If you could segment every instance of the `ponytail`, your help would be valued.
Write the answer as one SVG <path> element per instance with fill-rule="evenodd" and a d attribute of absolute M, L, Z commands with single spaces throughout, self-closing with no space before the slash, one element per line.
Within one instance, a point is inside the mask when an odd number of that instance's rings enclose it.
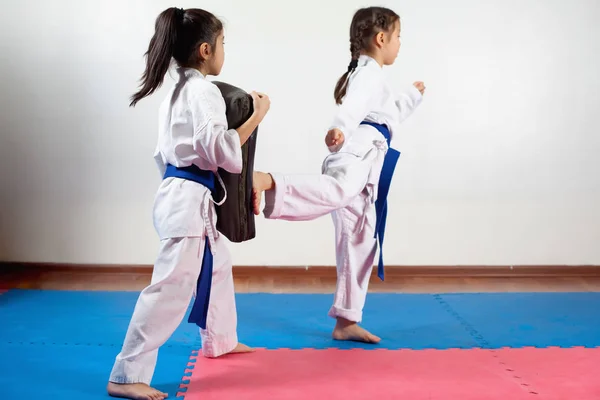
<path fill-rule="evenodd" d="M 150 95 L 161 86 L 173 58 L 180 67 L 193 68 L 198 68 L 204 61 L 200 55 L 198 50 L 202 43 L 206 43 L 214 47 L 218 36 L 223 30 L 223 23 L 210 12 L 200 9 L 189 9 L 169 8 L 162 12 L 155 21 L 155 31 L 146 53 L 146 67 L 141 79 L 140 89 L 131 98 L 130 106 L 135 106 L 138 101 Z"/>
<path fill-rule="evenodd" d="M 150 95 L 161 86 L 170 65 L 177 40 L 178 32 L 178 27 L 183 22 L 184 14 L 183 10 L 172 7 L 162 12 L 157 18 L 155 24 L 155 32 L 150 42 L 147 52 L 145 53 L 146 61 L 146 67 L 141 79 L 140 89 L 132 96 L 130 106 L 135 106 L 138 101 Z"/>

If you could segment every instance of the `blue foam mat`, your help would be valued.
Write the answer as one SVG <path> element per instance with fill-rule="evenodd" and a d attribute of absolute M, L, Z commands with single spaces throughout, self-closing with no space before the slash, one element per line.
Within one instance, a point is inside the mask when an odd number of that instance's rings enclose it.
<path fill-rule="evenodd" d="M 98 292 L 15 290 L 0 296 L 0 319 L 12 322 L 0 331 L 0 342 L 87 345 L 99 344 L 121 346 L 138 294 L 134 292 Z M 354 348 L 358 347 L 373 348 L 372 345 L 333 341 L 330 336 L 335 321 L 326 315 L 332 300 L 332 295 L 317 295 L 237 294 L 236 299 L 238 310 L 238 334 L 240 340 L 251 346 L 269 348 Z M 384 339 L 380 347 L 393 349 L 402 348 L 469 348 L 478 346 L 477 342 L 464 330 L 459 322 L 443 309 L 432 295 L 392 294 L 371 294 L 368 299 L 365 311 L 364 325 Z M 167 344 L 171 346 L 200 346 L 197 326 L 187 323 L 187 315 Z"/>
<path fill-rule="evenodd" d="M 400 349 L 500 347 L 600 346 L 600 293 L 487 293 L 438 295 L 420 294 L 370 294 L 367 300 L 363 325 L 384 340 L 377 346 L 333 341 L 330 336 L 334 321 L 326 315 L 332 299 L 332 295 L 270 294 L 238 294 L 236 298 L 238 309 L 238 332 L 240 340 L 252 346 L 270 348 L 377 348 Z M 134 292 L 97 292 L 14 290 L 0 296 L 0 320 L 6 322 L 0 331 L 0 343 L 33 343 L 85 345 L 103 344 L 117 346 L 121 345 L 138 293 Z M 168 342 L 167 346 L 199 347 L 198 327 L 187 323 L 187 316 Z"/>
<path fill-rule="evenodd" d="M 139 292 L 57 291 L 35 290 L 11 290 L 0 296 L 0 320 L 11 322 L 0 330 L 0 342 L 18 342 L 78 345 L 100 344 L 109 345 L 121 345 L 139 294 Z M 169 341 L 169 345 L 199 345 L 198 328 L 192 324 L 182 323 Z"/>
<path fill-rule="evenodd" d="M 455 313 L 483 338 L 482 347 L 492 348 L 511 347 L 573 347 L 577 346 L 588 347 L 600 347 L 600 293 L 593 293 L 496 293 L 474 294 L 451 294 L 440 296 L 442 303 L 448 305 L 451 313 Z"/>
<path fill-rule="evenodd" d="M 273 349 L 280 348 L 300 349 L 305 348 L 364 348 L 368 349 L 383 348 L 391 349 L 408 348 L 417 349 L 434 348 L 438 349 L 453 348 L 467 348 L 478 347 L 477 343 L 463 328 L 461 324 L 446 311 L 432 295 L 424 294 L 369 294 L 364 312 L 363 326 L 382 338 L 381 344 L 376 346 L 367 344 L 335 341 L 330 336 L 336 320 L 326 316 L 332 301 L 332 295 L 317 295 L 287 294 L 283 295 L 265 294 L 243 294 L 238 296 L 238 304 L 239 338 L 251 346 Z"/>
<path fill-rule="evenodd" d="M 108 399 L 106 392 L 106 384 L 118 349 L 104 346 L 26 345 L 0 343 L 0 378 L 1 398 L 6 400 L 29 399 L 85 400 Z M 170 399 L 174 399 L 176 395 L 192 350 L 181 347 L 167 347 L 160 350 L 153 383 L 156 388 L 168 393 Z"/>

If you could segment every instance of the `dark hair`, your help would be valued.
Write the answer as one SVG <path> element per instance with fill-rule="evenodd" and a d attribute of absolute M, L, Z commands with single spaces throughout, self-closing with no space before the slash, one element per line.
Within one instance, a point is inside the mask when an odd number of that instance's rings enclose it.
<path fill-rule="evenodd" d="M 399 19 L 399 15 L 390 9 L 381 7 L 370 7 L 360 9 L 354 14 L 350 28 L 350 44 L 351 60 L 347 72 L 340 77 L 335 87 L 334 94 L 336 104 L 341 104 L 342 100 L 346 93 L 349 74 L 358 66 L 358 59 L 362 51 L 370 48 L 373 36 L 382 31 L 390 33 L 394 26 Z"/>
<path fill-rule="evenodd" d="M 180 67 L 197 67 L 203 62 L 198 50 L 201 44 L 207 43 L 214 47 L 218 35 L 222 32 L 223 26 L 221 21 L 211 13 L 201 9 L 188 9 L 172 8 L 165 9 L 157 18 L 155 24 L 155 32 L 150 41 L 148 49 L 145 54 L 146 60 L 146 67 L 141 79 L 140 89 L 132 96 L 130 106 L 135 106 L 138 101 L 151 94 L 161 86 L 173 58 Z"/>

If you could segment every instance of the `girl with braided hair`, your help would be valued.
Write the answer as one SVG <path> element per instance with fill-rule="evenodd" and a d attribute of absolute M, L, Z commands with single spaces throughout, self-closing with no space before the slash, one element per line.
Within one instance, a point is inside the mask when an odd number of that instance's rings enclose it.
<path fill-rule="evenodd" d="M 333 339 L 378 343 L 381 339 L 358 325 L 361 320 L 378 241 L 380 247 L 378 269 L 380 279 L 384 279 L 382 247 L 387 205 L 386 199 L 393 171 L 400 153 L 389 147 L 392 136 L 398 132 L 400 123 L 408 117 L 421 102 L 425 87 L 422 82 L 416 82 L 407 93 L 394 93 L 385 81 L 382 66 L 394 64 L 400 48 L 400 17 L 392 10 L 380 7 L 370 7 L 358 10 L 353 17 L 350 28 L 350 41 L 351 61 L 346 72 L 338 81 L 333 94 L 339 107 L 325 140 L 331 153 L 324 161 L 321 175 L 286 175 L 254 172 L 254 211 L 258 216 L 263 192 L 265 192 L 265 207 L 263 211 L 266 218 L 294 221 L 306 221 L 331 213 L 335 228 L 337 276 L 337 286 L 329 316 L 337 320 L 333 333 Z"/>

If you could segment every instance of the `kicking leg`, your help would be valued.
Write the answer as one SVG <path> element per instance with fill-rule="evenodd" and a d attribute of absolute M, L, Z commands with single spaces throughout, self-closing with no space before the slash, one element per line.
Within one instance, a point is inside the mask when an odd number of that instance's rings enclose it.
<path fill-rule="evenodd" d="M 325 161 L 322 174 L 294 174 L 286 175 L 255 172 L 253 177 L 254 211 L 258 215 L 262 195 L 265 191 L 265 203 L 264 214 L 266 218 L 294 221 L 301 221 L 312 220 L 330 213 L 347 205 L 363 190 L 369 178 L 372 164 L 377 162 L 382 154 L 377 148 L 371 148 L 362 156 L 347 152 L 331 154 Z"/>

